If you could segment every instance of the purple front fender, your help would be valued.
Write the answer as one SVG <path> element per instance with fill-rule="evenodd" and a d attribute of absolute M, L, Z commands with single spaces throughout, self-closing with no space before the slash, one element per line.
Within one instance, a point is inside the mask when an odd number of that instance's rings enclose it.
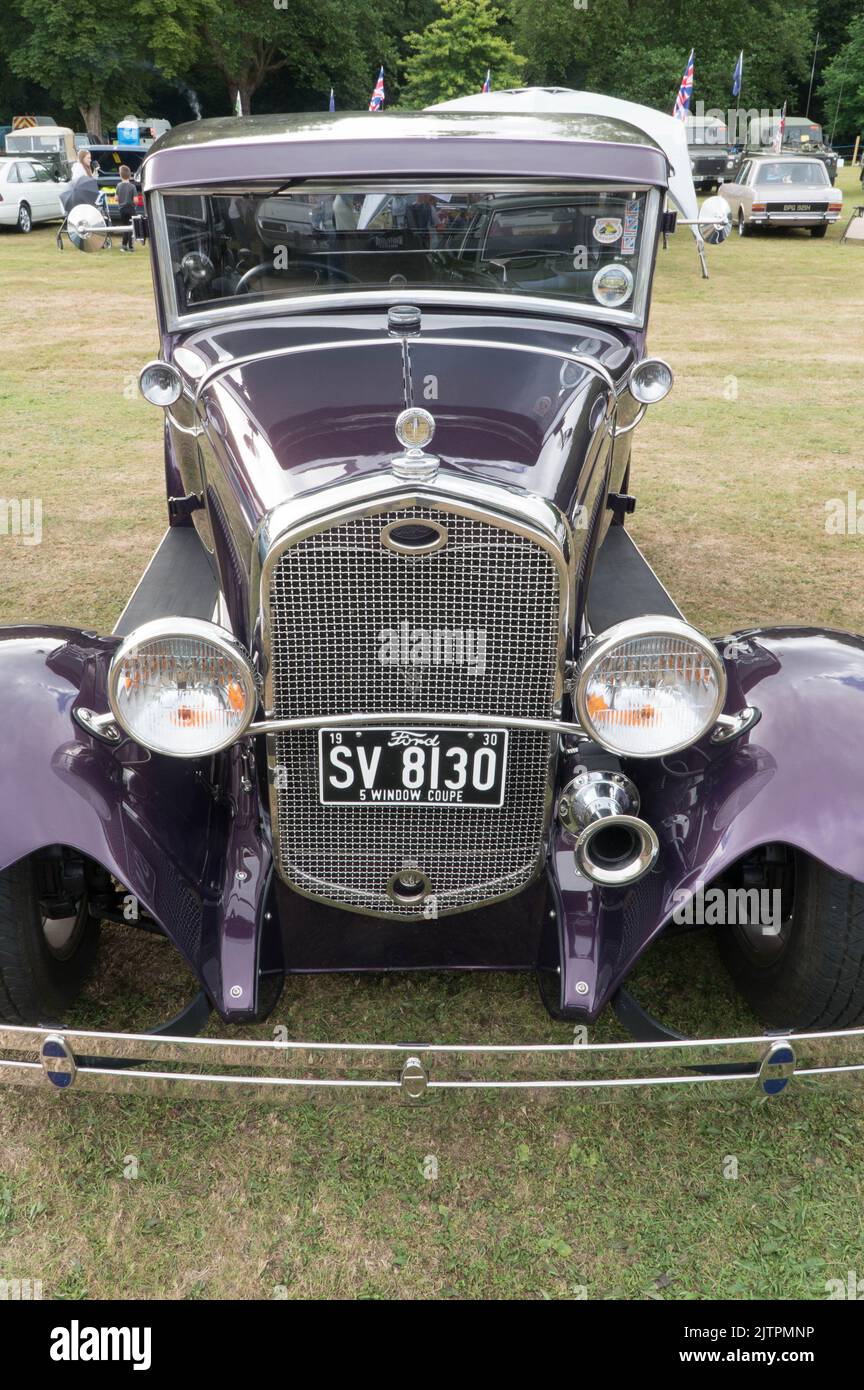
<path fill-rule="evenodd" d="M 49 845 L 63 844 L 98 862 L 116 878 L 163 929 L 188 962 L 224 1018 L 240 1021 L 256 1009 L 261 918 L 271 864 L 269 848 L 262 840 L 257 788 L 245 776 L 238 749 L 222 755 L 218 779 L 209 764 L 155 756 L 131 742 L 113 748 L 92 737 L 74 720 L 73 709 L 81 705 L 104 712 L 107 668 L 118 639 L 57 627 L 19 627 L 0 630 L 0 697 L 4 718 L 3 750 L 0 759 L 0 870 Z"/>
<path fill-rule="evenodd" d="M 725 652 L 729 686 L 728 713 L 749 704 L 761 710 L 761 720 L 749 733 L 724 747 L 707 743 L 656 763 L 627 766 L 642 795 L 642 814 L 658 832 L 662 849 L 656 869 L 628 890 L 600 890 L 575 871 L 572 838 L 560 831 L 554 839 L 551 868 L 560 895 L 559 940 L 545 943 L 544 962 L 561 966 L 557 1005 L 568 1017 L 594 1019 L 675 911 L 747 853 L 767 842 L 781 842 L 803 851 L 851 879 L 864 879 L 864 637 L 809 627 L 746 631 L 717 645 Z"/>

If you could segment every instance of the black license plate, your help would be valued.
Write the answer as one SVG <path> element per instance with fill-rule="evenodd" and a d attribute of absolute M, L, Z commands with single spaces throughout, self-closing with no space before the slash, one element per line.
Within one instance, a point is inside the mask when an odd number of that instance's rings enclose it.
<path fill-rule="evenodd" d="M 787 212 L 812 212 L 812 205 L 808 203 L 790 203 L 782 205 L 782 211 Z"/>
<path fill-rule="evenodd" d="M 413 805 L 462 808 L 503 806 L 509 736 L 506 730 L 372 727 L 361 730 L 319 730 L 319 792 L 322 805 Z"/>

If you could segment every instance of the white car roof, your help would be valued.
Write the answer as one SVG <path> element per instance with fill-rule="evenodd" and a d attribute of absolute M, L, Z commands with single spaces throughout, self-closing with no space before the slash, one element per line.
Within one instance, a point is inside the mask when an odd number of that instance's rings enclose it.
<path fill-rule="evenodd" d="M 697 196 L 693 181 L 684 122 L 650 107 L 597 93 L 556 87 L 529 87 L 481 93 L 440 103 L 429 110 L 482 111 L 486 112 L 545 111 L 567 114 L 601 115 L 622 120 L 644 133 L 664 151 L 670 166 L 669 194 L 686 219 L 698 218 Z"/>

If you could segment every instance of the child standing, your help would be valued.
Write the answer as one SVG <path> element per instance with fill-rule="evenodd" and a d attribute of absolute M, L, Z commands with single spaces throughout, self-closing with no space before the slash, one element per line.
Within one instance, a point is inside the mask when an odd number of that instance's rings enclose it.
<path fill-rule="evenodd" d="M 125 164 L 119 167 L 120 182 L 117 188 L 117 195 L 118 207 L 122 224 L 131 227 L 131 221 L 134 210 L 136 189 L 131 180 L 131 169 Z M 121 251 L 134 252 L 134 241 L 131 230 L 122 234 Z"/>

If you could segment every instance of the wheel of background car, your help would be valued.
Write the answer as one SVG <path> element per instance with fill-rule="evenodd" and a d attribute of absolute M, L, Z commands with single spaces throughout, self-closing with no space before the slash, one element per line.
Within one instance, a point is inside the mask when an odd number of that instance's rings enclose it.
<path fill-rule="evenodd" d="M 89 915 L 86 897 L 78 898 L 73 916 L 62 918 L 48 918 L 46 903 L 40 900 L 40 867 L 36 857 L 30 857 L 0 873 L 0 1020 L 12 1024 L 47 1024 L 60 1018 L 75 1001 L 92 966 L 98 942 L 99 923 Z"/>
<path fill-rule="evenodd" d="M 737 223 L 739 236 L 748 236 L 752 230 L 745 219 L 743 208 L 739 208 L 738 219 Z"/>
<path fill-rule="evenodd" d="M 826 236 L 828 228 L 826 223 L 818 226 L 814 226 L 810 228 L 810 236 L 816 238 L 821 238 Z"/>
<path fill-rule="evenodd" d="M 362 283 L 358 277 L 340 268 L 327 265 L 322 262 L 301 260 L 291 262 L 291 269 L 312 269 L 317 272 L 326 271 L 327 277 L 336 279 L 344 283 Z M 274 272 L 274 267 L 272 262 L 257 264 L 242 275 L 234 292 L 236 294 L 246 293 L 250 284 L 269 273 Z"/>
<path fill-rule="evenodd" d="M 852 1026 L 864 1020 L 864 886 L 833 871 L 801 851 L 783 845 L 768 845 L 739 863 L 727 886 L 749 890 L 758 889 L 763 907 L 762 924 L 717 926 L 719 949 L 735 985 L 762 1022 L 771 1028 L 808 1030 Z"/>
<path fill-rule="evenodd" d="M 32 217 L 30 209 L 26 203 L 22 202 L 19 207 L 18 216 L 16 226 L 18 231 L 25 234 L 32 230 Z"/>

